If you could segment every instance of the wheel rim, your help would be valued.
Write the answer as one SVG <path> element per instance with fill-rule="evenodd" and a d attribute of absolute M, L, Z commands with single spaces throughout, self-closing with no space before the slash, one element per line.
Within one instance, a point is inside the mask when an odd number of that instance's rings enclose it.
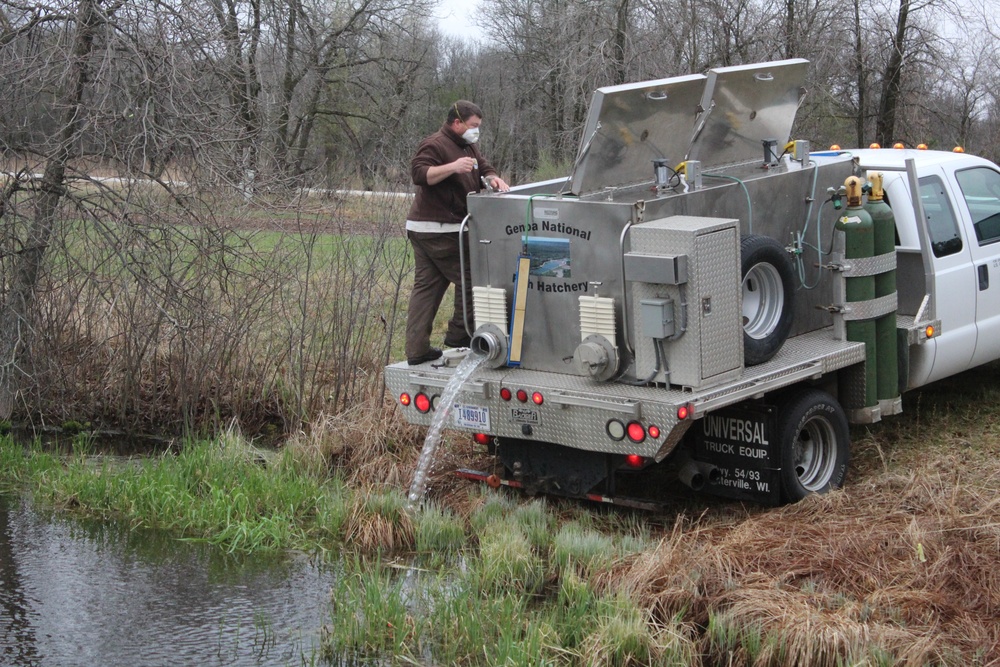
<path fill-rule="evenodd" d="M 821 417 L 811 417 L 799 432 L 794 444 L 794 459 L 795 471 L 801 484 L 807 491 L 816 492 L 823 490 L 831 480 L 836 465 L 838 442 L 831 421 Z"/>
<path fill-rule="evenodd" d="M 779 271 L 770 263 L 758 263 L 747 272 L 742 283 L 742 311 L 744 331 L 753 339 L 764 339 L 776 329 L 780 321 L 784 305 L 784 290 Z"/>

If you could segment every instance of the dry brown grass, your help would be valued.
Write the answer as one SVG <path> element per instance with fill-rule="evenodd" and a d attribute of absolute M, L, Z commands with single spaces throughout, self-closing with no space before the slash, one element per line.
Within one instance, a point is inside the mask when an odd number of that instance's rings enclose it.
<path fill-rule="evenodd" d="M 406 510 L 404 497 L 397 494 L 389 494 L 383 489 L 373 487 L 368 489 L 357 489 L 344 527 L 345 543 L 364 553 L 385 552 L 393 552 L 413 549 L 415 542 L 415 529 L 410 512 Z"/>
<path fill-rule="evenodd" d="M 1000 557 L 1000 501 L 993 490 L 963 485 L 952 475 L 913 475 L 908 478 L 888 473 L 869 482 L 883 482 L 877 494 L 864 486 L 746 517 L 742 522 L 718 524 L 709 513 L 693 521 L 680 519 L 655 550 L 639 556 L 613 579 L 630 590 L 662 621 L 679 616 L 705 627 L 711 614 L 721 614 L 731 626 L 777 639 L 784 656 L 764 651 L 750 664 L 836 665 L 847 656 L 864 656 L 873 645 L 895 657 L 898 665 L 1000 663 Z"/>
<path fill-rule="evenodd" d="M 890 664 L 999 665 L 1000 659 L 1000 444 L 992 390 L 997 364 L 907 398 L 911 413 L 854 435 L 857 455 L 852 480 L 844 490 L 773 510 L 749 509 L 742 519 L 721 507 L 711 507 L 692 520 L 681 511 L 655 550 L 640 555 L 605 580 L 607 586 L 625 586 L 661 621 L 679 616 L 706 628 L 712 616 L 735 632 L 758 633 L 766 638 L 756 655 L 738 652 L 720 656 L 706 633 L 702 652 L 730 664 L 836 665 L 882 657 Z"/>
<path fill-rule="evenodd" d="M 704 665 L 1000 665 L 1000 429 L 994 380 L 1000 376 L 1000 364 L 995 364 L 906 397 L 907 413 L 878 425 L 855 429 L 852 474 L 846 489 L 784 507 L 771 509 L 703 498 L 677 502 L 662 514 L 646 516 L 659 539 L 656 547 L 617 564 L 611 571 L 593 573 L 589 582 L 600 591 L 626 591 L 647 611 L 654 627 L 669 627 L 673 622 L 700 629 L 698 648 Z M 488 468 L 492 461 L 457 437 L 445 451 L 431 490 L 439 502 L 466 517 L 483 498 L 468 483 L 446 477 L 456 467 Z M 575 511 L 605 520 L 606 509 L 577 504 Z M 713 626 L 738 639 L 727 645 L 713 634 Z M 567 505 L 553 505 L 565 515 Z"/>
<path fill-rule="evenodd" d="M 688 627 L 702 665 L 1000 665 L 1000 403 L 993 388 L 1000 366 L 996 364 L 906 397 L 907 413 L 878 425 L 854 429 L 854 456 L 850 481 L 843 490 L 778 509 L 702 497 L 675 501 L 663 513 L 641 515 L 657 546 L 588 575 L 590 585 L 602 593 L 625 593 L 639 604 L 651 629 Z M 389 498 L 408 488 L 425 430 L 405 424 L 390 397 L 375 408 L 358 407 L 316 425 L 310 438 L 301 437 L 301 449 L 343 469 L 352 485 L 360 490 L 347 524 L 348 540 L 367 549 L 404 549 L 413 543 L 413 527 Z M 430 485 L 431 498 L 461 517 L 469 518 L 486 499 L 479 486 L 451 475 L 459 466 L 489 470 L 495 462 L 460 433 L 450 433 L 442 444 Z M 547 504 L 559 521 L 586 518 L 608 531 L 635 521 L 631 512 L 568 501 Z"/>
<path fill-rule="evenodd" d="M 302 460 L 319 462 L 343 473 L 346 481 L 352 486 L 404 489 L 408 488 L 423 440 L 423 429 L 409 424 L 403 419 L 394 400 L 375 394 L 336 415 L 323 415 L 313 423 L 307 433 L 300 433 L 285 444 Z"/>

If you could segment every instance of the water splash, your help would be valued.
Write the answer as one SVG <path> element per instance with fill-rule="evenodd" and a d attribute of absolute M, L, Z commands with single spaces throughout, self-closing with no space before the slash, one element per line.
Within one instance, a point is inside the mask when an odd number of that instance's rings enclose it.
<path fill-rule="evenodd" d="M 442 430 L 448 422 L 457 396 L 463 385 L 477 368 L 485 361 L 486 357 L 478 354 L 470 353 L 460 362 L 453 375 L 444 388 L 432 421 L 428 429 L 411 485 L 408 497 L 408 509 L 414 510 L 426 492 L 427 479 L 441 438 Z"/>

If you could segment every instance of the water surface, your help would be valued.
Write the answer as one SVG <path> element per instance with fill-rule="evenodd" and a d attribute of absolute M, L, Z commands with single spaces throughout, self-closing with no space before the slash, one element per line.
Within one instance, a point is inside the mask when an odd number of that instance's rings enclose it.
<path fill-rule="evenodd" d="M 0 495 L 0 666 L 121 666 L 295 665 L 319 663 L 320 628 L 331 622 L 330 592 L 334 574 L 331 567 L 322 567 L 302 554 L 283 554 L 277 557 L 234 557 L 206 544 L 179 541 L 163 534 L 99 523 L 69 520 L 37 511 L 26 501 Z"/>

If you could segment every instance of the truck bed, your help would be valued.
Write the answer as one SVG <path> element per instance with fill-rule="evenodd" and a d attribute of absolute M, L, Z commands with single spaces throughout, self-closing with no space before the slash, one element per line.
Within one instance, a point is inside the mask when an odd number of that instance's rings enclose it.
<path fill-rule="evenodd" d="M 615 382 L 599 383 L 583 376 L 509 368 L 491 369 L 479 368 L 466 383 L 455 402 L 489 407 L 491 412 L 491 432 L 499 436 L 553 442 L 574 442 L 579 449 L 622 454 L 637 454 L 661 460 L 670 453 L 692 421 L 712 410 L 735 404 L 802 381 L 818 380 L 827 373 L 863 362 L 865 358 L 864 344 L 836 340 L 831 327 L 789 338 L 776 356 L 766 363 L 744 369 L 739 379 L 696 390 L 661 386 L 636 386 Z M 412 367 L 401 361 L 386 368 L 386 384 L 394 394 L 424 392 L 430 396 L 439 395 L 453 374 L 454 368 L 429 364 Z M 614 441 L 606 434 L 606 421 L 615 418 L 625 421 L 636 420 L 657 425 L 663 436 L 637 444 L 628 440 Z M 502 401 L 499 390 L 503 387 L 542 392 L 544 405 Z M 404 410 L 410 423 L 429 425 L 435 412 L 421 414 L 411 407 Z M 678 407 L 689 406 L 690 417 L 682 424 L 677 416 Z M 451 422 L 447 427 L 460 428 Z"/>

